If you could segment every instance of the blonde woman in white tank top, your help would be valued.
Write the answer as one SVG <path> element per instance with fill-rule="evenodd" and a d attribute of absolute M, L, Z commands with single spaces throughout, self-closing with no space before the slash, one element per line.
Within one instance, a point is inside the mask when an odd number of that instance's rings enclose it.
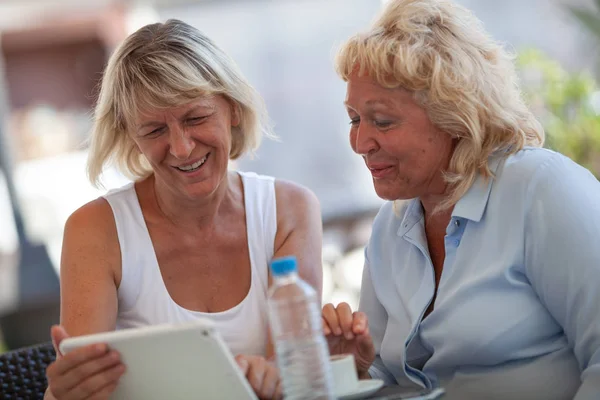
<path fill-rule="evenodd" d="M 61 325 L 51 329 L 55 347 L 66 337 L 144 325 L 185 321 L 200 317 L 214 319 L 259 398 L 281 398 L 278 372 L 269 359 L 273 354 L 267 328 L 266 295 L 269 283 L 268 263 L 273 256 L 297 255 L 301 276 L 321 291 L 321 222 L 318 202 L 311 192 L 299 186 L 250 173 L 228 171 L 228 162 L 258 147 L 266 114 L 260 98 L 226 55 L 196 29 L 175 20 L 143 27 L 125 40 L 112 55 L 106 69 L 95 114 L 88 169 L 91 180 L 96 184 L 103 167 L 112 160 L 136 182 L 82 206 L 68 219 L 65 229 L 61 266 Z M 63 355 L 47 369 L 49 384 L 46 399 L 108 398 L 125 369 L 116 354 L 104 348 L 89 347 Z"/>

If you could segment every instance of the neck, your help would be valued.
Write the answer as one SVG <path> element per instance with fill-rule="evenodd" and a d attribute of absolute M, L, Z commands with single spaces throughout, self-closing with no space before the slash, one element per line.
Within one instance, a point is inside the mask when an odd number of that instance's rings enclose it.
<path fill-rule="evenodd" d="M 233 203 L 233 191 L 236 185 L 232 183 L 232 178 L 228 172 L 224 179 L 215 191 L 206 197 L 198 199 L 186 198 L 177 193 L 167 184 L 158 180 L 153 176 L 152 183 L 155 205 L 160 213 L 175 225 L 181 227 L 187 227 L 202 228 L 213 225 L 218 216 Z"/>
<path fill-rule="evenodd" d="M 451 159 L 454 153 L 454 150 L 458 142 L 454 138 L 450 144 L 450 150 L 445 152 L 446 156 L 440 159 L 437 170 L 431 177 L 425 190 L 423 195 L 419 196 L 420 201 L 422 205 L 426 224 L 431 222 L 434 226 L 443 225 L 445 230 L 446 225 L 450 222 L 453 207 L 435 212 L 439 206 L 449 195 L 451 190 L 451 186 L 446 179 L 444 171 L 448 171 Z"/>
<path fill-rule="evenodd" d="M 443 227 L 444 231 L 451 218 L 453 207 L 448 208 L 440 211 L 437 210 L 440 204 L 446 199 L 449 194 L 449 187 L 446 183 L 443 190 L 437 191 L 432 194 L 424 195 L 420 197 L 420 201 L 423 208 L 424 217 L 426 224 L 430 225 Z"/>

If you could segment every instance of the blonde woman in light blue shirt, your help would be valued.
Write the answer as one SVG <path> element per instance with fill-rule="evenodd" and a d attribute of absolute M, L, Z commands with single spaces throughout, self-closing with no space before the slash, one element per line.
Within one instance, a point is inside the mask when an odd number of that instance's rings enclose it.
<path fill-rule="evenodd" d="M 323 319 L 331 353 L 354 353 L 360 377 L 382 379 L 388 384 L 410 387 L 444 387 L 450 399 L 570 399 L 583 400 L 600 399 L 600 183 L 589 171 L 562 155 L 542 148 L 544 131 L 521 99 L 511 59 L 503 49 L 486 35 L 480 22 L 466 9 L 444 0 L 391 0 L 369 30 L 353 37 L 342 47 L 336 62 L 337 71 L 347 83 L 346 105 L 351 122 L 349 143 L 370 170 L 377 195 L 386 200 L 374 222 L 366 256 L 359 310 L 353 313 L 347 304 L 324 306 Z"/>

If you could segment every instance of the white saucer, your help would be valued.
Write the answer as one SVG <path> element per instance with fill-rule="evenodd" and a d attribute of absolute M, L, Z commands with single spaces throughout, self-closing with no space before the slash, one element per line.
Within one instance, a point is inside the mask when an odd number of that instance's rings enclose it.
<path fill-rule="evenodd" d="M 340 395 L 337 395 L 338 400 L 354 400 L 361 399 L 374 393 L 382 387 L 384 383 L 381 379 L 370 379 L 368 380 L 360 380 L 357 386 L 354 391 L 344 393 Z"/>

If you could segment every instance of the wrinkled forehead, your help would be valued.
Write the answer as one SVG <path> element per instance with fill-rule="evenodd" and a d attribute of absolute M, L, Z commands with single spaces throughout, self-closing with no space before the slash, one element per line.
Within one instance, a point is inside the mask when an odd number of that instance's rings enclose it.
<path fill-rule="evenodd" d="M 126 100 L 122 102 L 121 117 L 127 130 L 136 129 L 140 122 L 157 116 L 166 112 L 178 112 L 195 106 L 209 108 L 214 106 L 215 100 L 220 94 L 215 91 L 211 91 L 204 88 L 194 88 L 187 90 L 178 90 L 167 87 L 159 87 L 151 89 L 147 87 L 132 87 L 126 95 Z"/>
<path fill-rule="evenodd" d="M 380 107 L 385 107 L 392 108 L 397 106 L 412 97 L 412 93 L 399 85 L 392 87 L 386 86 L 382 84 L 376 79 L 366 73 L 360 73 L 357 71 L 348 76 L 347 82 L 346 93 L 344 104 L 350 108 L 362 108 L 367 107 L 371 108 Z"/>
<path fill-rule="evenodd" d="M 155 105 L 157 106 L 147 105 L 144 107 L 140 107 L 134 117 L 133 124 L 134 127 L 138 127 L 146 121 L 151 120 L 159 120 L 163 118 L 165 114 L 172 115 L 178 118 L 189 114 L 195 111 L 204 112 L 204 113 L 213 111 L 218 107 L 222 105 L 222 95 L 207 95 L 193 99 L 183 99 L 179 102 L 173 104 Z"/>

